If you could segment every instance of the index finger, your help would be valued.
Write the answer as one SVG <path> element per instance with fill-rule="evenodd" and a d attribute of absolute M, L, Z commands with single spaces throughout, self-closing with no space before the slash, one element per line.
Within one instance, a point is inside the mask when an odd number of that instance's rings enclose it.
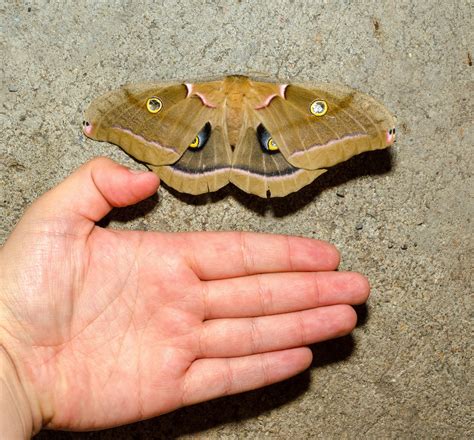
<path fill-rule="evenodd" d="M 339 253 L 335 247 L 329 243 L 313 239 L 292 236 L 243 232 L 200 232 L 183 234 L 185 240 L 184 255 L 190 266 L 201 280 L 212 280 L 275 272 L 306 272 L 335 270 L 339 263 Z"/>

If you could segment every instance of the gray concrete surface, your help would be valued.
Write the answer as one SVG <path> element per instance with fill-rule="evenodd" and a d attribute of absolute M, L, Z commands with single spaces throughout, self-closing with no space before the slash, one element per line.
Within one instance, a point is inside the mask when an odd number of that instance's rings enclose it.
<path fill-rule="evenodd" d="M 1 2 L 2 48 L 0 174 L 1 181 L 0 214 L 1 241 L 5 239 L 24 209 L 39 195 L 71 173 L 73 169 L 94 156 L 105 155 L 131 167 L 141 167 L 114 145 L 89 141 L 81 134 L 82 111 L 94 96 L 131 81 L 214 77 L 231 73 L 265 73 L 274 78 L 304 81 L 329 81 L 347 84 L 380 98 L 398 117 L 398 143 L 390 151 L 365 154 L 338 166 L 299 193 L 281 200 L 265 202 L 228 187 L 212 197 L 188 198 L 161 188 L 157 196 L 133 208 L 113 212 L 110 227 L 174 231 L 228 229 L 278 232 L 321 238 L 335 243 L 343 253 L 342 267 L 368 274 L 374 290 L 366 307 L 359 308 L 360 325 L 351 336 L 314 347 L 315 365 L 306 373 L 273 387 L 188 408 L 152 420 L 99 433 L 41 433 L 39 439 L 196 438 L 374 438 L 473 438 L 470 323 L 472 307 L 473 215 L 473 88 L 473 4 L 469 1 L 236 1 L 174 1 L 154 2 L 131 1 Z"/>

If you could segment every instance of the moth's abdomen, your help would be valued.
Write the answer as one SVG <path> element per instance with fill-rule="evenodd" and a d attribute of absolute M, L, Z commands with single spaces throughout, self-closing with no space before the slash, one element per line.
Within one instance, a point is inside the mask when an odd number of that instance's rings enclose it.
<path fill-rule="evenodd" d="M 235 146 L 238 142 L 243 122 L 243 100 L 244 96 L 241 92 L 237 92 L 228 95 L 225 102 L 225 106 L 227 129 L 228 136 L 229 142 L 231 146 Z"/>

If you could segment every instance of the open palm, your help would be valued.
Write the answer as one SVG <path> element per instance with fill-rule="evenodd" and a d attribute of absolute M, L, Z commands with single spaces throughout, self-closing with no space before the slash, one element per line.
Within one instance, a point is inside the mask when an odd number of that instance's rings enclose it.
<path fill-rule="evenodd" d="M 156 191 L 158 180 L 153 173 L 136 174 L 105 159 L 97 159 L 82 167 L 62 184 L 43 196 L 29 208 L 0 252 L 0 343 L 14 364 L 39 424 L 51 428 L 81 430 L 108 427 L 154 416 L 190 404 L 259 387 L 285 379 L 307 368 L 311 361 L 311 352 L 306 345 L 346 334 L 355 326 L 355 313 L 349 305 L 364 302 L 368 294 L 368 282 L 359 274 L 334 271 L 338 264 L 338 252 L 330 245 L 319 241 L 294 237 L 245 233 L 161 233 L 104 229 L 95 225 L 113 206 L 125 206 L 138 202 Z"/>

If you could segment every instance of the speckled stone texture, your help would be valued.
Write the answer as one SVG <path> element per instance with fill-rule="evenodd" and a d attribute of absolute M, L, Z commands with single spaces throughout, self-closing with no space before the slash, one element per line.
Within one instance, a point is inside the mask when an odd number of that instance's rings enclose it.
<path fill-rule="evenodd" d="M 171 231 L 206 230 L 242 230 L 279 232 L 333 241 L 342 251 L 342 268 L 360 271 L 369 277 L 374 290 L 366 307 L 359 307 L 359 325 L 352 336 L 314 346 L 314 367 L 296 378 L 268 388 L 191 407 L 148 421 L 97 433 L 40 433 L 39 439 L 267 438 L 374 439 L 388 438 L 465 439 L 473 437 L 472 403 L 470 327 L 469 313 L 472 309 L 473 213 L 473 52 L 473 4 L 469 1 L 245 1 L 90 1 L 71 2 L 1 2 L 0 17 L 3 32 L 1 45 L 0 240 L 4 241 L 27 205 L 90 158 L 103 154 L 133 168 L 142 167 L 117 147 L 87 140 L 81 132 L 82 112 L 93 97 L 132 81 L 207 78 L 231 73 L 264 74 L 281 80 L 338 82 L 355 87 L 383 101 L 398 117 L 398 142 L 391 150 L 364 154 L 334 168 L 300 192 L 284 199 L 265 201 L 228 187 L 211 196 L 191 197 L 161 188 L 156 196 L 136 206 L 111 213 L 109 227 Z"/>

